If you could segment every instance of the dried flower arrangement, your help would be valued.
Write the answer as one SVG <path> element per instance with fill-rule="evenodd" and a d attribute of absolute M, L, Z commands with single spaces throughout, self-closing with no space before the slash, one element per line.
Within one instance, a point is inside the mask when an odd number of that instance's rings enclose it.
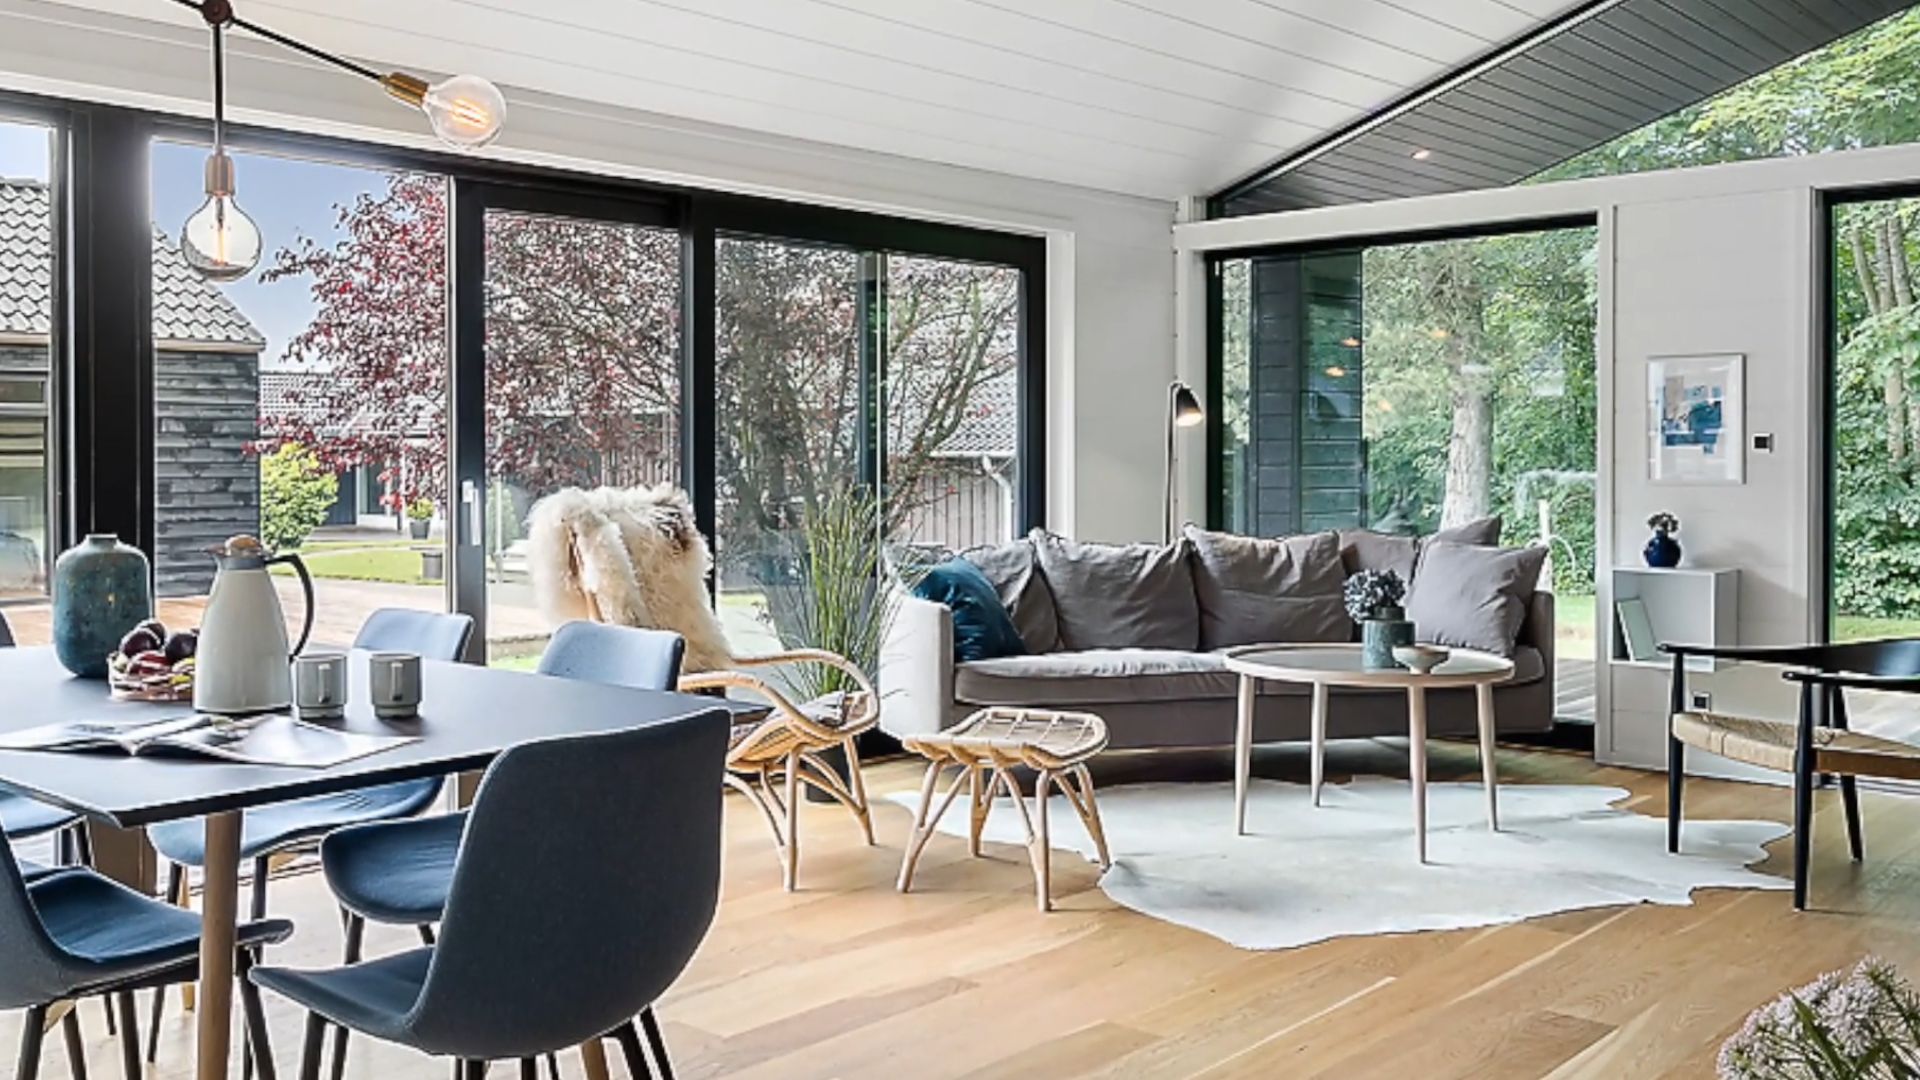
<path fill-rule="evenodd" d="M 1920 998 L 1896 969 L 1882 959 L 1869 956 L 1851 970 L 1833 971 L 1750 1014 L 1742 1028 L 1722 1046 L 1718 1060 L 1719 1076 L 1728 1080 L 1881 1080 L 1920 1077 Z"/>

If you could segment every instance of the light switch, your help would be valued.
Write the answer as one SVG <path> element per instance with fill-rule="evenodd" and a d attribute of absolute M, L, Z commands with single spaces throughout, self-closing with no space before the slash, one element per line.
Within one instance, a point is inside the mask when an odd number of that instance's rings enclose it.
<path fill-rule="evenodd" d="M 1771 452 L 1773 448 L 1773 435 L 1769 433 L 1754 433 L 1751 440 L 1753 450 L 1759 452 Z"/>

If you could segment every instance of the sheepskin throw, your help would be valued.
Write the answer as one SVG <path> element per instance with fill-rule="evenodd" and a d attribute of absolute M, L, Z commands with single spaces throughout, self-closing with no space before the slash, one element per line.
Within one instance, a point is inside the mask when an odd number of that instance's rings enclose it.
<path fill-rule="evenodd" d="M 697 528 L 689 498 L 683 490 L 665 483 L 651 488 L 564 489 L 539 500 L 529 513 L 528 566 L 540 610 L 553 626 L 576 619 L 679 632 L 686 640 L 685 670 L 690 673 L 730 669 L 733 659 L 705 585 L 713 564 L 709 546 Z"/>

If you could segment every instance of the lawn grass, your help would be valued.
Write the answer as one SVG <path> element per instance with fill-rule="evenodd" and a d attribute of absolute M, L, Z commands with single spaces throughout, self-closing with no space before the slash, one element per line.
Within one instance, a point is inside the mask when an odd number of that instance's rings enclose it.
<path fill-rule="evenodd" d="M 345 549 L 302 551 L 302 558 L 314 578 L 364 581 L 400 584 L 435 584 L 421 576 L 422 560 L 420 551 L 409 545 L 387 545 L 378 547 L 357 546 Z M 290 566 L 277 565 L 271 568 L 276 574 L 288 574 L 293 572 Z"/>

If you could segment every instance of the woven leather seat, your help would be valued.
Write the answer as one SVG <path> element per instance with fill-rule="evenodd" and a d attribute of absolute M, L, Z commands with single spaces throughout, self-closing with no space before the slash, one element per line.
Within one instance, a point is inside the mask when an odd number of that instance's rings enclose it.
<path fill-rule="evenodd" d="M 1683 712 L 1673 716 L 1672 735 L 1684 743 L 1739 762 L 1791 773 L 1794 763 L 1796 724 L 1706 712 Z M 1898 779 L 1920 779 L 1920 746 L 1858 732 L 1819 728 L 1813 731 L 1816 772 Z"/>

